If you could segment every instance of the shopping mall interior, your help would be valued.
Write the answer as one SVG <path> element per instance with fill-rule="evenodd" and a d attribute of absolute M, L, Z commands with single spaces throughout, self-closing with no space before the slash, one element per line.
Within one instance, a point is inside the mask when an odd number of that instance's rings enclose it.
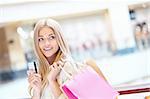
<path fill-rule="evenodd" d="M 28 65 L 34 61 L 38 61 L 34 52 L 33 37 L 33 30 L 36 23 L 39 19 L 47 18 L 51 18 L 57 20 L 60 24 L 62 26 L 63 32 L 70 49 L 72 57 L 78 62 L 82 62 L 88 59 L 93 59 L 96 61 L 97 65 L 104 75 L 109 83 L 120 93 L 118 99 L 150 99 L 145 97 L 150 96 L 150 0 L 0 0 L 0 99 L 12 99 L 29 98 L 28 88 L 27 73 Z"/>

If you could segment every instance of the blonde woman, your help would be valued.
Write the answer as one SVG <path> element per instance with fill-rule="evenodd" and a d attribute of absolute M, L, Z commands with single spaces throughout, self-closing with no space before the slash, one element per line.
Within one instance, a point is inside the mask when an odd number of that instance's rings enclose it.
<path fill-rule="evenodd" d="M 61 85 L 68 79 L 66 75 L 61 71 L 60 66 L 64 68 L 67 72 L 72 73 L 74 72 L 74 69 L 69 64 L 64 66 L 64 61 L 63 57 L 70 54 L 68 45 L 67 45 L 63 35 L 62 30 L 60 26 L 55 20 L 49 19 L 42 19 L 44 20 L 40 20 L 36 25 L 34 29 L 34 40 L 35 50 L 39 64 L 39 68 L 38 73 L 36 73 L 32 70 L 28 70 L 28 79 L 30 92 L 32 95 L 32 99 L 65 99 L 67 98 L 62 92 L 60 88 Z M 97 73 L 105 79 L 101 72 L 94 62 L 92 60 L 88 60 L 87 62 L 86 60 L 86 64 L 90 65 Z"/>

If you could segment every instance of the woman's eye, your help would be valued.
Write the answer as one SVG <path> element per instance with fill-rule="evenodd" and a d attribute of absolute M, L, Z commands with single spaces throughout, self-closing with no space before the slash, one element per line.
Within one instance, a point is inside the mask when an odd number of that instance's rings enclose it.
<path fill-rule="evenodd" d="M 39 38 L 38 41 L 40 42 L 44 40 L 43 38 Z"/>
<path fill-rule="evenodd" d="M 51 40 L 55 38 L 55 36 L 50 36 L 49 39 Z"/>

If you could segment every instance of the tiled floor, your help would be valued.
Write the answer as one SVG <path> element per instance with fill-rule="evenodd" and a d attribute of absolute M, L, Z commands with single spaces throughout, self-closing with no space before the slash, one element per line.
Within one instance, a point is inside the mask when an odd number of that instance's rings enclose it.
<path fill-rule="evenodd" d="M 117 98 L 119 99 L 145 99 L 145 96 L 150 96 L 150 92 L 146 92 L 144 93 L 132 94 L 126 95 L 122 95 Z"/>
<path fill-rule="evenodd" d="M 17 99 L 28 98 L 29 97 L 28 90 L 28 83 L 26 78 L 22 78 L 24 79 L 19 79 L 14 81 L 3 84 L 0 85 L 0 99 Z"/>

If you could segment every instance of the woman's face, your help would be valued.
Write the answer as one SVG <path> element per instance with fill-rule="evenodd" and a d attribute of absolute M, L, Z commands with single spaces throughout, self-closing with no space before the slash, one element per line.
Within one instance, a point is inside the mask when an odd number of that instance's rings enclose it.
<path fill-rule="evenodd" d="M 141 32 L 141 27 L 140 26 L 136 26 L 136 32 Z"/>
<path fill-rule="evenodd" d="M 142 32 L 146 33 L 148 30 L 147 26 L 145 24 L 142 29 Z"/>
<path fill-rule="evenodd" d="M 58 50 L 59 48 L 58 44 L 56 40 L 56 37 L 54 31 L 50 28 L 46 26 L 42 28 L 41 28 L 38 35 L 38 39 L 39 47 L 42 52 L 46 57 L 50 57 L 55 54 Z"/>

